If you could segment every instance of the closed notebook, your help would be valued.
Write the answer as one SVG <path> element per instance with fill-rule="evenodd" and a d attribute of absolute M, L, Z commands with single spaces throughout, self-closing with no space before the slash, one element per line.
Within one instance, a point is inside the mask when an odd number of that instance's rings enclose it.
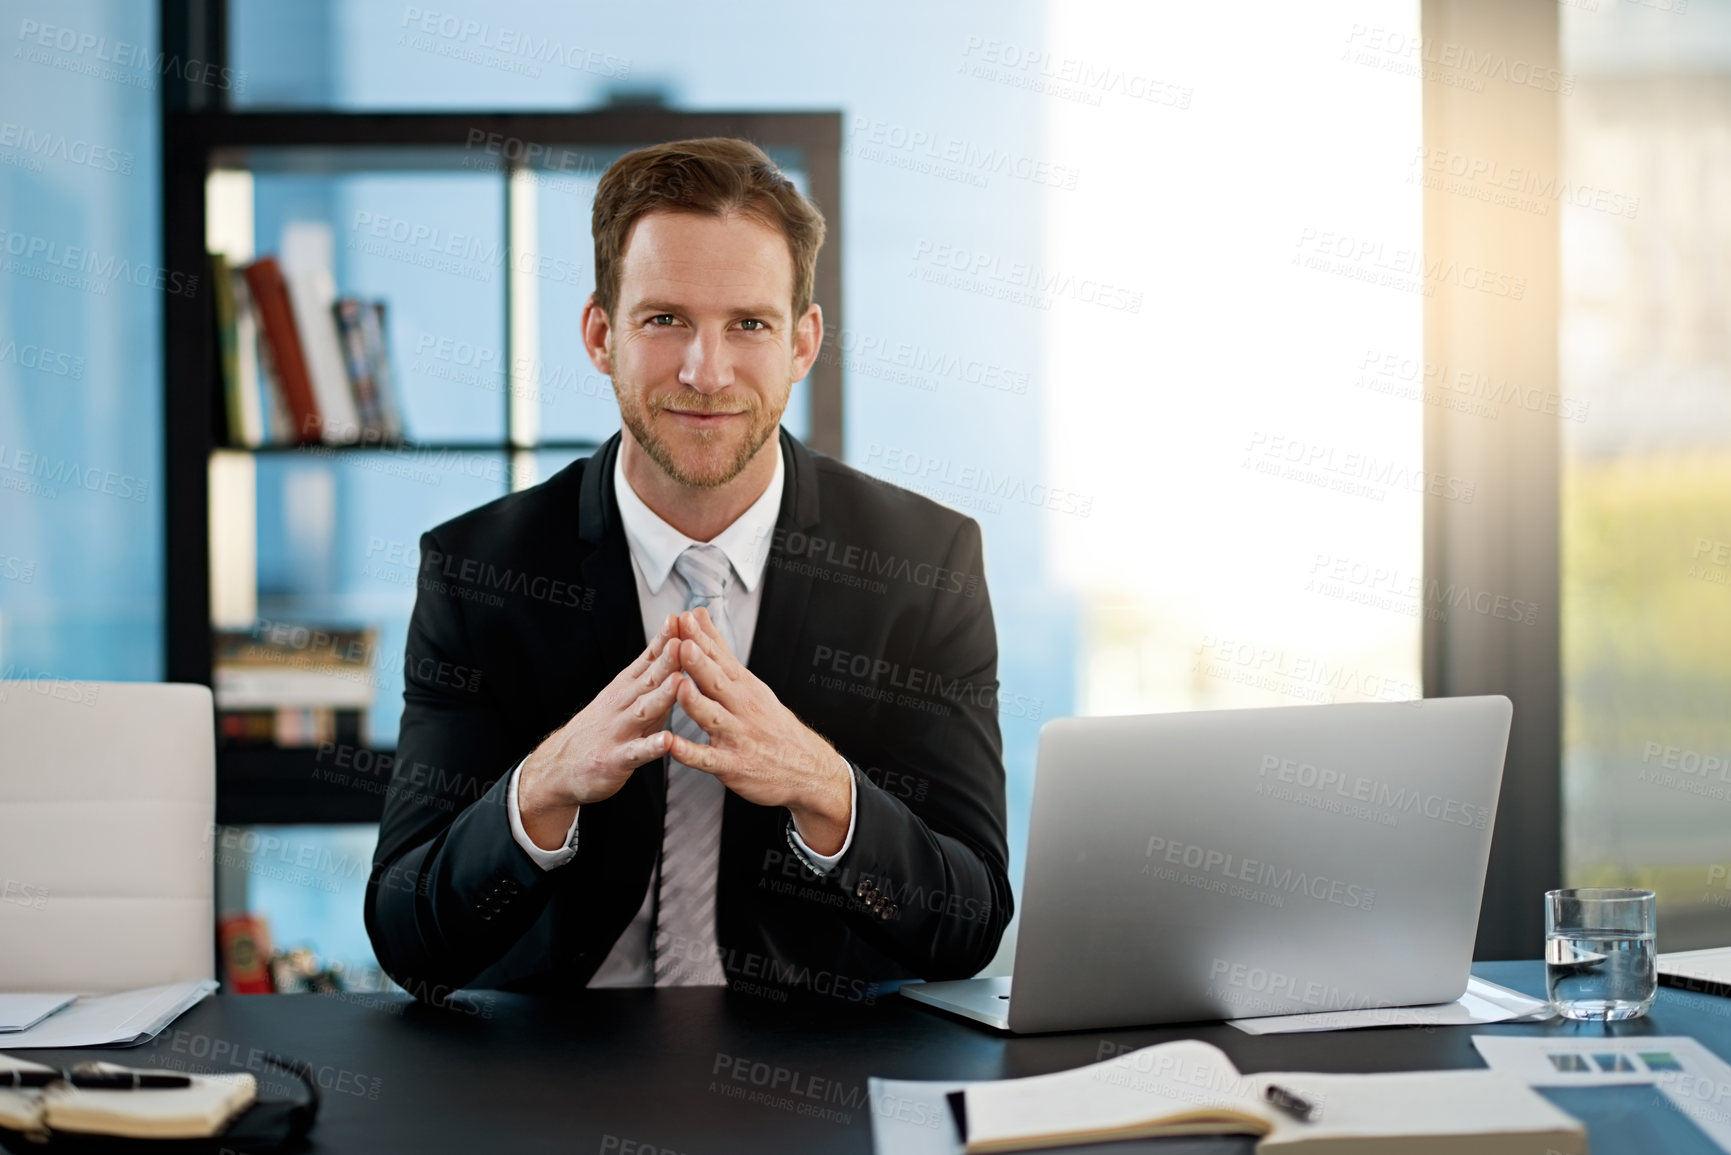
<path fill-rule="evenodd" d="M 140 1090 L 91 1090 L 58 1083 L 43 1089 L 0 1089 L 0 1126 L 31 1134 L 72 1132 L 144 1139 L 195 1139 L 218 1135 L 257 1099 L 257 1080 L 251 1073 L 193 1075 L 190 1087 Z M 43 1069 L 41 1065 L 0 1055 L 0 1069 Z M 132 1070 L 110 1064 L 100 1064 L 105 1069 Z M 164 1071 L 155 1073 L 178 1074 L 185 1072 Z"/>
<path fill-rule="evenodd" d="M 41 1132 L 43 1090 L 0 1088 L 0 1126 L 14 1131 L 36 1133 Z M 14 1070 L 49 1070 L 41 1064 L 16 1059 L 0 1053 L 0 1072 Z"/>
<path fill-rule="evenodd" d="M 1481 1070 L 1355 1075 L 1289 1073 L 1241 1075 L 1222 1051 L 1204 1042 L 1186 1040 L 1150 1047 L 1086 1067 L 1044 1076 L 973 1084 L 960 1093 L 968 1153 L 1009 1152 L 1104 1141 L 1202 1134 L 1258 1135 L 1257 1152 L 1285 1155 L 1438 1155 L 1456 1151 L 1492 1155 L 1587 1155 L 1587 1139 L 1582 1125 L 1521 1082 L 1503 1074 Z M 1264 1090 L 1271 1083 L 1295 1093 L 1316 1107 L 1311 1121 L 1303 1121 L 1265 1101 Z"/>

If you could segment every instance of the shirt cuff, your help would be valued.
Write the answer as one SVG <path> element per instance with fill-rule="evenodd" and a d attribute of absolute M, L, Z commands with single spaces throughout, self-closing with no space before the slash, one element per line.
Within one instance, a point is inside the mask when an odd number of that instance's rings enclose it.
<path fill-rule="evenodd" d="M 833 855 L 820 855 L 809 847 L 798 833 L 797 824 L 790 815 L 788 823 L 788 838 L 791 845 L 813 872 L 821 876 L 829 873 L 846 853 L 851 845 L 857 814 L 857 785 L 851 764 L 844 759 L 850 782 L 850 812 L 848 828 L 841 848 Z"/>
<path fill-rule="evenodd" d="M 530 839 L 522 823 L 518 797 L 518 781 L 523 762 L 512 769 L 508 790 L 508 801 L 507 808 L 510 827 L 514 840 L 541 869 L 549 871 L 565 864 L 576 856 L 578 818 L 574 817 L 562 849 L 548 850 L 541 848 Z"/>

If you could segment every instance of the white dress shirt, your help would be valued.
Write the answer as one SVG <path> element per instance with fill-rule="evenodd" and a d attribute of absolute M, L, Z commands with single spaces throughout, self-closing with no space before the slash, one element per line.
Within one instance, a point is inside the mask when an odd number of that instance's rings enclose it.
<path fill-rule="evenodd" d="M 655 636 L 668 615 L 684 612 L 685 594 L 679 583 L 670 580 L 674 562 L 687 547 L 699 543 L 672 527 L 650 509 L 627 482 L 620 453 L 615 457 L 614 486 L 633 567 L 645 637 Z M 743 662 L 749 658 L 757 620 L 768 553 L 784 487 L 784 464 L 777 452 L 773 476 L 766 490 L 741 516 L 710 541 L 725 553 L 735 575 L 725 594 L 726 610 L 734 630 L 738 658 Z M 650 940 L 653 933 L 653 875 L 636 915 L 588 986 L 653 986 Z M 574 818 L 561 847 L 550 851 L 535 844 L 524 830 L 518 800 L 519 763 L 510 776 L 507 811 L 513 839 L 542 870 L 553 870 L 576 857 L 578 820 Z M 827 874 L 851 846 L 857 792 L 850 769 L 850 818 L 843 844 L 835 855 L 819 855 L 805 843 L 795 827 L 789 840 L 816 874 Z"/>

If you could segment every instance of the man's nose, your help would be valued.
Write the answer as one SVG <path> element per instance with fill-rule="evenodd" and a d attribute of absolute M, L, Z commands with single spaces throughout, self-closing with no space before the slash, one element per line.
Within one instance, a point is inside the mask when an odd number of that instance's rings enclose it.
<path fill-rule="evenodd" d="M 680 383 L 707 394 L 721 391 L 732 383 L 733 375 L 723 335 L 720 331 L 698 330 L 688 343 L 679 376 Z"/>

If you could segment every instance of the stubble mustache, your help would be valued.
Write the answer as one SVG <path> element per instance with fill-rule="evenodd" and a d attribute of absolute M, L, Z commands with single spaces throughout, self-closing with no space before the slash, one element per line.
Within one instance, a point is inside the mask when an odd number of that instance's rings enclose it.
<path fill-rule="evenodd" d="M 703 394 L 694 394 L 688 397 L 678 396 L 662 396 L 647 400 L 645 407 L 652 415 L 675 410 L 688 413 L 696 413 L 709 415 L 746 414 L 754 412 L 756 407 L 748 402 L 741 403 L 721 401 Z"/>

